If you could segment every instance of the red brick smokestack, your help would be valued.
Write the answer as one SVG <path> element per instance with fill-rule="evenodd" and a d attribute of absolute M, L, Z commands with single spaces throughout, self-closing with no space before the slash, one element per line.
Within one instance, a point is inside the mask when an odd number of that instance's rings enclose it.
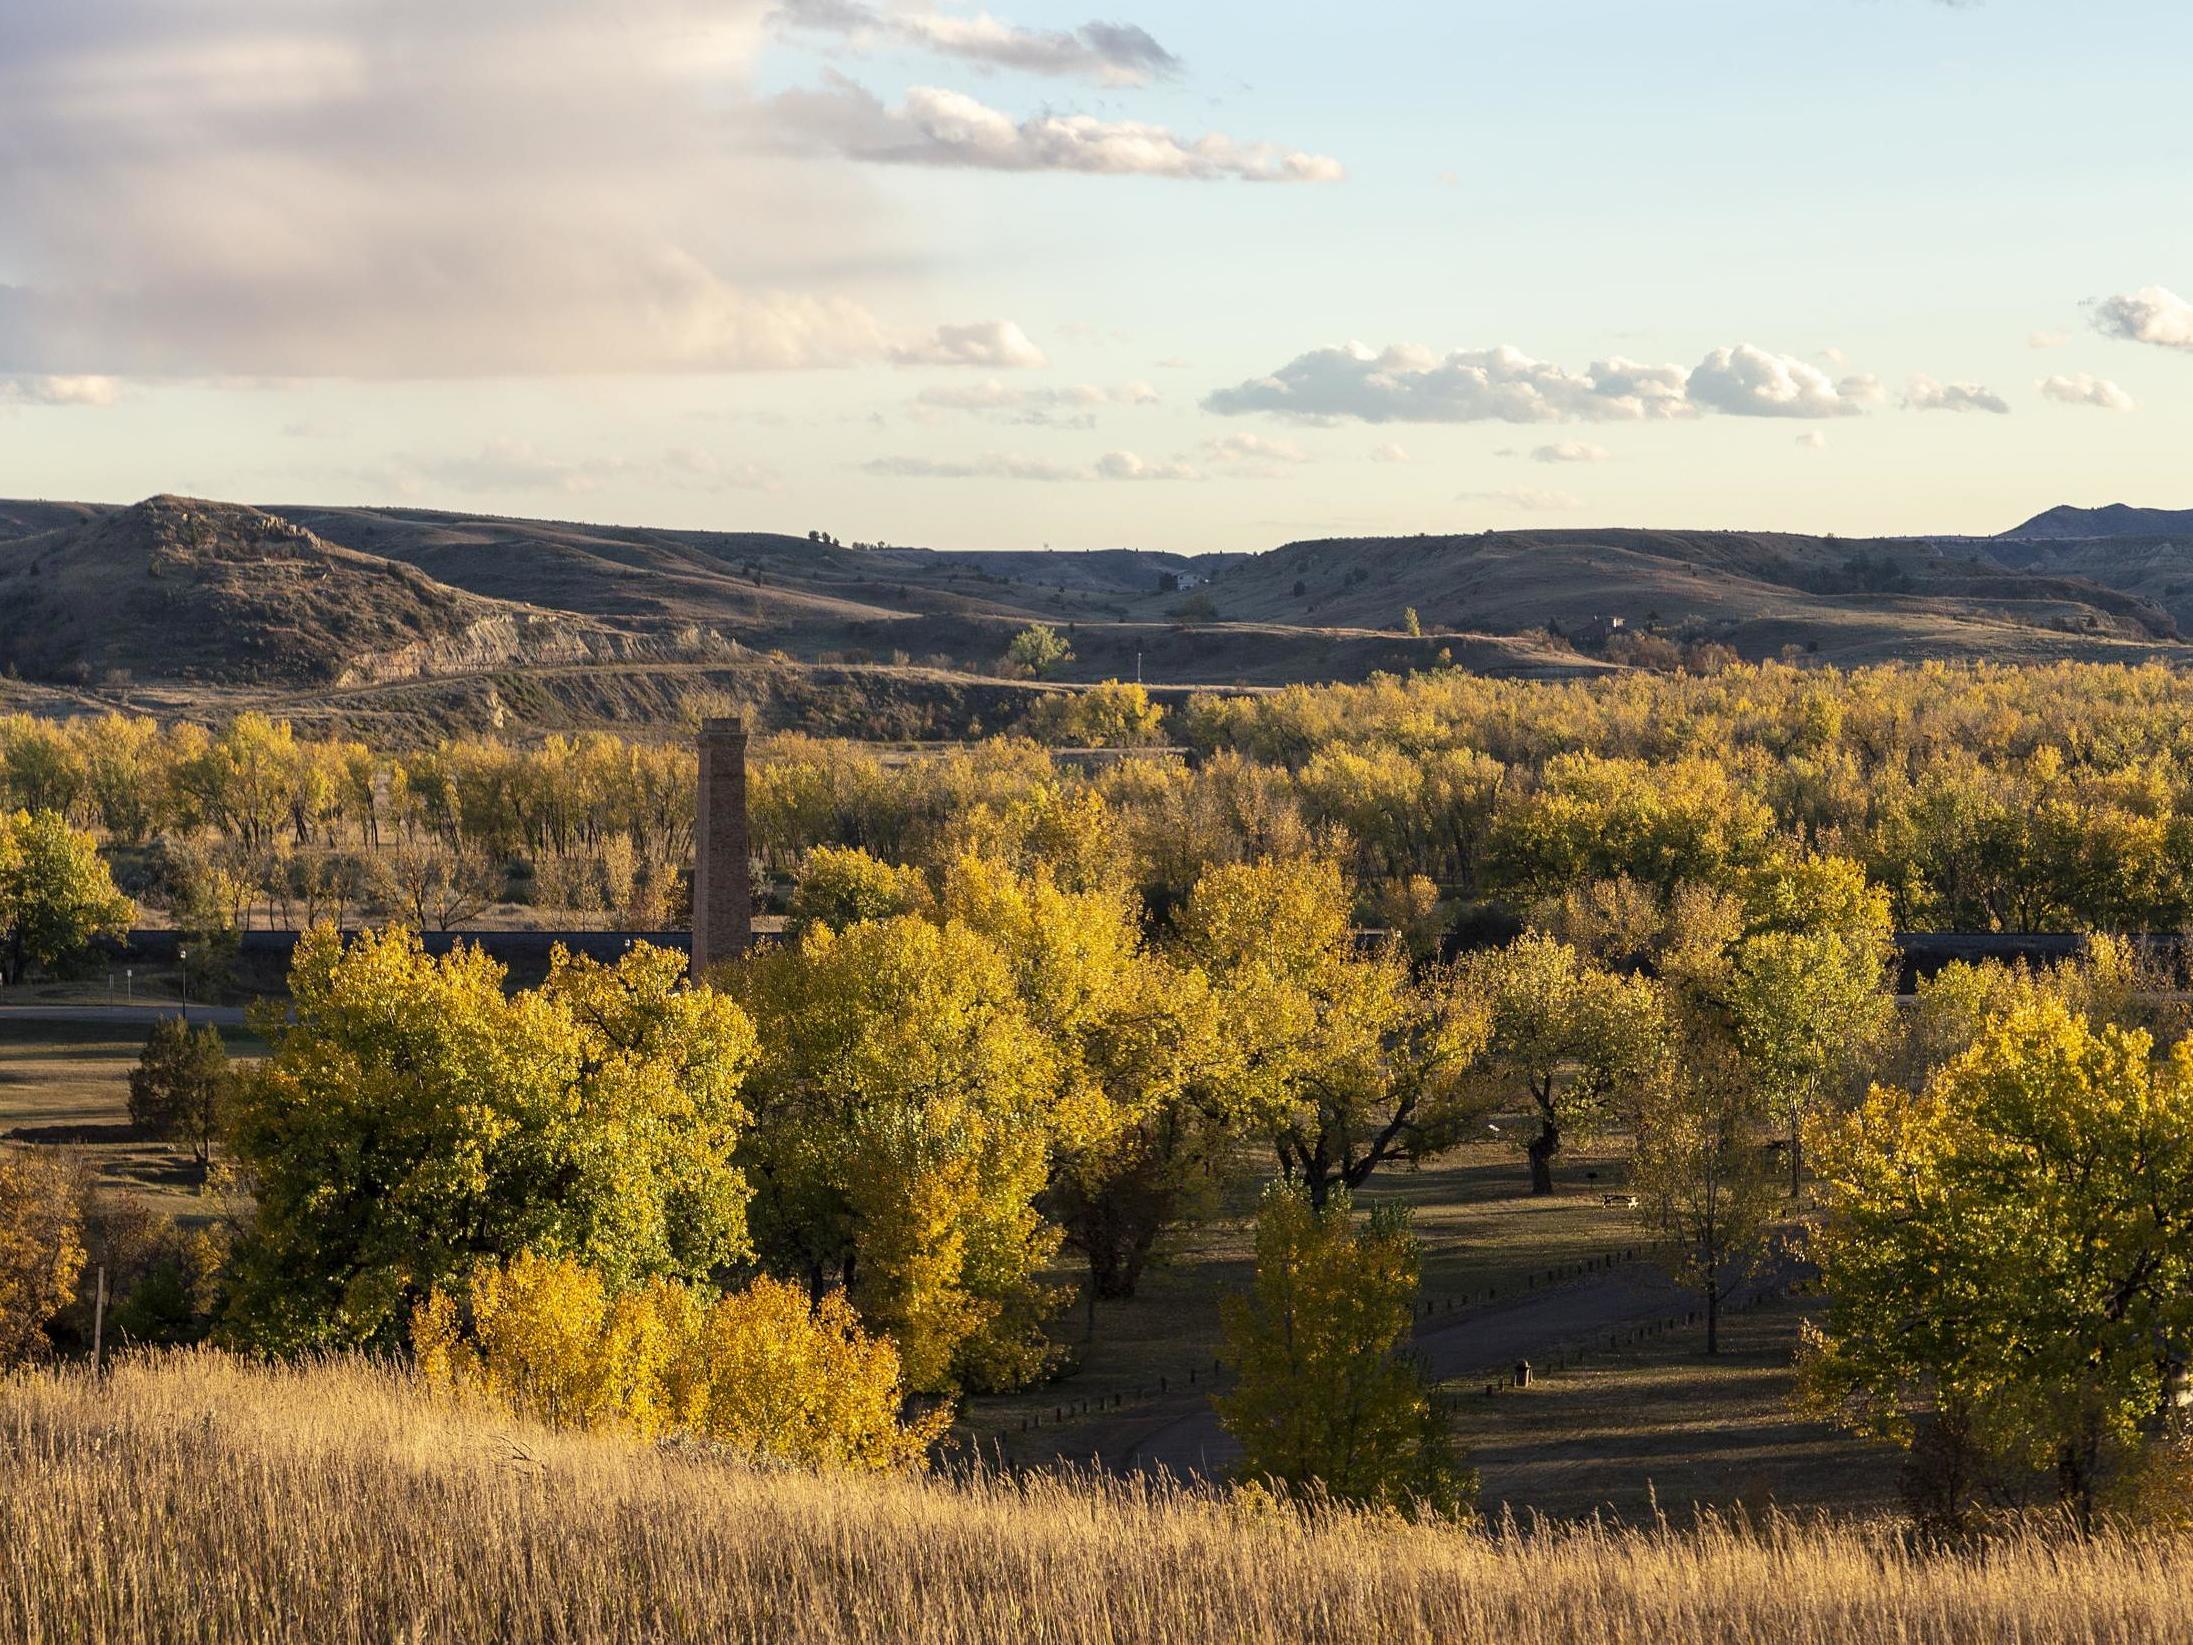
<path fill-rule="evenodd" d="M 709 966 L 742 954 L 751 943 L 753 905 L 746 784 L 747 735 L 742 718 L 704 720 L 698 737 L 699 768 L 693 890 L 692 976 L 698 978 Z"/>

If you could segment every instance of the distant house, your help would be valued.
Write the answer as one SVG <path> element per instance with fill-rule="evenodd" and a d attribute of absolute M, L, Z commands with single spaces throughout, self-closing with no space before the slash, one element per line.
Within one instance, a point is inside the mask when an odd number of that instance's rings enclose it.
<path fill-rule="evenodd" d="M 1587 646 L 1603 646 L 1625 628 L 1625 619 L 1620 616 L 1594 616 L 1580 624 L 1569 637 L 1576 644 Z"/>

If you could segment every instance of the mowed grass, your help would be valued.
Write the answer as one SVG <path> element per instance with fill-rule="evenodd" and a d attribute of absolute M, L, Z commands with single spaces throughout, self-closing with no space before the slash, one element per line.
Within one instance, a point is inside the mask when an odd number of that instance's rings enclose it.
<path fill-rule="evenodd" d="M 1068 1262 L 1050 1276 L 1077 1299 L 1053 1324 L 1053 1334 L 1072 1356 L 1067 1376 L 1022 1394 L 977 1398 L 965 1408 L 966 1430 L 985 1441 L 1003 1440 L 1009 1457 L 1032 1451 L 1017 1442 L 1023 1420 L 1042 1419 L 1033 1449 L 1070 1455 L 1102 1447 L 1116 1420 L 1128 1420 L 1161 1395 L 1207 1387 L 1222 1344 L 1221 1299 L 1247 1290 L 1253 1274 L 1253 1218 L 1259 1173 L 1269 1176 L 1269 1160 L 1260 1155 L 1245 1159 L 1239 1183 L 1218 1217 L 1174 1237 L 1144 1276 L 1133 1298 L 1087 1305 L 1083 1268 Z M 1491 1291 L 1505 1297 L 1525 1290 L 1527 1281 L 1601 1256 L 1643 1247 L 1651 1235 L 1635 1211 L 1602 1203 L 1625 1180 L 1624 1148 L 1613 1141 L 1563 1156 L 1555 1196 L 1532 1197 L 1521 1151 L 1501 1143 L 1467 1143 L 1419 1167 L 1390 1167 L 1375 1174 L 1357 1202 L 1364 1207 L 1392 1199 L 1409 1205 L 1423 1252 L 1423 1297 L 1437 1310 L 1484 1305 Z"/>
<path fill-rule="evenodd" d="M 1531 1388 L 1502 1387 L 1488 1398 L 1482 1384 L 1454 1391 L 1455 1433 L 1480 1473 L 1488 1510 L 1571 1519 L 1602 1513 L 1632 1523 L 1648 1523 L 1661 1513 L 1687 1521 L 1698 1508 L 1760 1516 L 1775 1510 L 1869 1514 L 1894 1511 L 1899 1454 L 1798 1416 L 1790 1406 L 1800 1325 L 1819 1300 L 1776 1298 L 1725 1317 L 1719 1356 L 1704 1355 L 1702 1327 L 1687 1327 L 1610 1351 L 1535 1369 Z"/>
<path fill-rule="evenodd" d="M 1326 1645 L 1696 1645 L 2122 1645 L 2193 1638 L 2192 1544 L 2170 1539 L 2009 1540 L 1960 1556 L 1917 1553 L 1890 1527 L 1789 1521 L 1628 1530 L 1601 1524 L 1496 1534 L 1072 1477 L 881 1478 L 762 1473 L 709 1453 L 563 1434 L 427 1398 L 401 1371 L 347 1360 L 280 1368 L 199 1353 L 126 1359 L 103 1383 L 73 1369 L 0 1378 L 0 1637 L 39 1642 L 509 1642 L 771 1641 L 805 1645 Z"/>
<path fill-rule="evenodd" d="M 0 1019 L 0 1140 L 69 1150 L 92 1166 L 99 1189 L 133 1198 L 160 1213 L 191 1221 L 212 1214 L 199 1189 L 199 1173 L 184 1151 L 137 1133 L 128 1121 L 128 1073 L 136 1066 L 149 1030 L 141 1026 L 110 1023 L 45 1023 Z M 262 1055 L 266 1047 L 239 1032 L 223 1030 L 233 1055 Z"/>

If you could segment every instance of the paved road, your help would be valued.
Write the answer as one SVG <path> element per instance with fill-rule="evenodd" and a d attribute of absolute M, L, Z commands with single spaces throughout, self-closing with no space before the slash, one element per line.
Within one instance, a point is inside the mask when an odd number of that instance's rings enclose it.
<path fill-rule="evenodd" d="M 1543 1359 L 1558 1347 L 1588 1347 L 1611 1332 L 1679 1315 L 1696 1305 L 1648 1263 L 1634 1263 L 1453 1319 L 1434 1317 L 1420 1325 L 1415 1342 L 1432 1380 L 1485 1379 L 1488 1373 L 1504 1374 L 1520 1359 Z M 1239 1457 L 1239 1445 L 1224 1431 L 1208 1399 L 1182 1399 L 1168 1412 L 1153 1413 L 1147 1426 L 1111 1446 L 1103 1460 L 1117 1467 L 1217 1478 Z"/>
<path fill-rule="evenodd" d="M 174 1003 L 162 1005 L 67 1005 L 44 1003 L 10 1004 L 0 1003 L 0 1023 L 19 1022 L 66 1024 L 76 1023 L 131 1025 L 147 1027 L 164 1018 L 175 1016 L 180 1008 Z M 206 1006 L 193 1003 L 188 1010 L 189 1020 L 195 1024 L 208 1022 L 223 1026 L 242 1026 L 246 1020 L 243 1008 L 230 1006 Z"/>

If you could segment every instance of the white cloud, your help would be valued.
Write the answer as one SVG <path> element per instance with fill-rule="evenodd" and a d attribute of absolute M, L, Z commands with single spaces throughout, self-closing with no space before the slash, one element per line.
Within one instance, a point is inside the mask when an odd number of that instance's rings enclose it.
<path fill-rule="evenodd" d="M 1228 462 L 1273 462 L 1294 465 L 1306 464 L 1313 460 L 1311 453 L 1295 442 L 1244 433 L 1214 438 L 1204 442 L 1203 452 L 1210 460 Z"/>
<path fill-rule="evenodd" d="M 1171 370 L 1187 369 L 1191 362 L 1182 356 L 1169 356 L 1158 360 L 1156 364 L 1159 368 Z"/>
<path fill-rule="evenodd" d="M 1582 373 L 1538 360 L 1513 346 L 1440 355 L 1419 345 L 1396 345 L 1376 352 L 1357 342 L 1300 355 L 1275 373 L 1211 393 L 1202 404 L 1221 416 L 1264 412 L 1317 423 L 1349 419 L 1371 422 L 1468 423 L 1614 422 L 1687 418 L 1708 410 L 1728 415 L 1821 418 L 1858 414 L 1880 397 L 1872 377 L 1833 379 L 1804 361 L 1746 346 L 1717 349 L 1689 373 L 1674 365 L 1645 365 L 1618 357 L 1595 362 Z"/>
<path fill-rule="evenodd" d="M 2072 339 L 2069 334 L 2062 331 L 2037 329 L 2028 333 L 2027 346 L 2035 350 L 2046 350 L 2058 348 L 2068 345 Z"/>
<path fill-rule="evenodd" d="M 1412 455 L 1407 448 L 1397 443 L 1387 442 L 1374 447 L 1370 454 L 1370 461 L 1385 464 L 1407 464 L 1413 461 Z"/>
<path fill-rule="evenodd" d="M 1465 492 L 1458 496 L 1458 501 L 1497 505 L 1529 512 L 1556 512 L 1577 510 L 1585 506 L 1582 499 L 1565 492 L 1532 488 L 1512 488 L 1493 491 Z"/>
<path fill-rule="evenodd" d="M 2193 305 L 2166 288 L 2155 284 L 2132 293 L 2114 295 L 2095 305 L 2092 320 L 2096 329 L 2112 337 L 2173 348 L 2193 350 Z"/>
<path fill-rule="evenodd" d="M 876 458 L 862 465 L 866 472 L 886 478 L 945 479 L 994 479 L 1048 482 L 1195 480 L 1203 476 L 1186 464 L 1147 461 L 1130 451 L 1112 451 L 1087 464 L 1065 464 L 1015 453 L 984 453 L 970 459 L 934 459 L 904 456 Z"/>
<path fill-rule="evenodd" d="M 1626 420 L 1686 415 L 1679 368 L 1644 367 L 1620 360 L 1597 363 L 1585 374 L 1538 361 L 1511 346 L 1440 356 L 1417 345 L 1397 345 L 1376 353 L 1358 342 L 1303 354 L 1271 375 L 1212 393 L 1204 408 L 1223 415 L 1267 412 L 1315 422 L 1350 418 L 1368 422 L 1459 423 L 1481 421 L 1524 423 L 1576 420 Z"/>
<path fill-rule="evenodd" d="M 1799 434 L 1796 438 L 1796 444 L 1807 449 L 1818 450 L 1827 449 L 1830 443 L 1829 438 L 1824 430 L 1812 429 Z"/>
<path fill-rule="evenodd" d="M 1030 425 L 1086 428 L 1094 426 L 1097 412 L 1107 407 L 1154 405 L 1160 398 L 1151 384 L 1138 380 L 1111 386 L 1089 384 L 1037 387 L 1014 387 L 992 377 L 976 383 L 932 387 L 915 396 L 916 416 L 932 416 L 942 413 L 963 413 Z"/>
<path fill-rule="evenodd" d="M 2115 382 L 2083 373 L 2050 375 L 2037 384 L 2040 393 L 2049 400 L 2069 405 L 2088 406 L 2110 411 L 2124 413 L 2138 410 L 2137 400 Z"/>
<path fill-rule="evenodd" d="M 1530 454 L 1533 461 L 1549 464 L 1583 464 L 1604 462 L 1611 459 L 1611 453 L 1605 448 L 1593 443 L 1578 441 L 1564 441 L 1538 446 Z"/>
<path fill-rule="evenodd" d="M 575 495 L 594 492 L 630 467 L 622 458 L 596 457 L 573 461 L 549 456 L 525 440 L 497 437 L 485 442 L 478 450 L 466 456 L 415 456 L 400 460 L 396 471 L 409 491 L 420 481 L 466 493 L 553 491 Z"/>
<path fill-rule="evenodd" d="M 1035 369 L 1049 364 L 1047 358 L 1016 323 L 1008 320 L 994 320 L 955 325 L 940 325 L 922 341 L 892 348 L 889 355 L 894 364 L 905 366 L 944 366 L 995 369 Z"/>
<path fill-rule="evenodd" d="M 1337 160 L 1265 143 L 1243 143 L 1222 134 L 1185 138 L 1162 126 L 1138 121 L 1105 121 L 1089 115 L 1042 114 L 1020 121 L 963 93 L 934 87 L 912 87 L 896 109 L 839 75 L 822 89 L 782 93 L 768 105 L 775 139 L 798 151 L 829 154 L 873 163 L 1257 182 L 1332 182 L 1345 175 Z"/>
<path fill-rule="evenodd" d="M 1037 74 L 1090 79 L 1106 85 L 1138 85 L 1177 73 L 1180 62 L 1144 29 L 1127 23 L 1092 21 L 1070 31 L 1020 28 L 984 14 L 964 18 L 927 9 L 887 11 L 855 0 L 784 0 L 776 19 L 789 27 L 838 35 L 860 49 L 899 42 L 979 64 Z"/>
<path fill-rule="evenodd" d="M 1203 477 L 1193 466 L 1182 462 L 1148 462 L 1130 451 L 1112 451 L 1101 456 L 1095 465 L 1097 477 L 1107 480 L 1151 481 L 1162 480 L 1197 480 Z"/>
<path fill-rule="evenodd" d="M 1902 402 L 1904 409 L 1918 411 L 1951 412 L 1984 412 L 1994 414 L 2008 414 L 2012 408 L 2001 395 L 1982 385 L 1970 383 L 1944 383 L 1925 374 L 1914 374 L 1908 379 Z"/>
<path fill-rule="evenodd" d="M 1837 380 L 1807 362 L 1745 344 L 1713 351 L 1688 375 L 1687 390 L 1692 403 L 1724 414 L 1750 417 L 1831 418 L 1860 414 L 1878 396 L 1878 386 L 1871 377 L 1857 376 Z"/>
<path fill-rule="evenodd" d="M 884 346 L 867 298 L 844 270 L 888 271 L 902 259 L 877 238 L 880 217 L 852 168 L 792 164 L 741 145 L 723 110 L 742 96 L 768 0 L 469 0 L 458 6 L 339 0 L 276 7 L 261 0 L 104 0 L 100 3 L 0 5 L 0 374 L 379 377 L 801 367 L 875 358 Z"/>
<path fill-rule="evenodd" d="M 46 375 L 0 378 L 0 403 L 32 404 L 46 406 L 106 406 L 115 403 L 120 394 L 120 384 L 113 377 L 93 375 Z"/>

